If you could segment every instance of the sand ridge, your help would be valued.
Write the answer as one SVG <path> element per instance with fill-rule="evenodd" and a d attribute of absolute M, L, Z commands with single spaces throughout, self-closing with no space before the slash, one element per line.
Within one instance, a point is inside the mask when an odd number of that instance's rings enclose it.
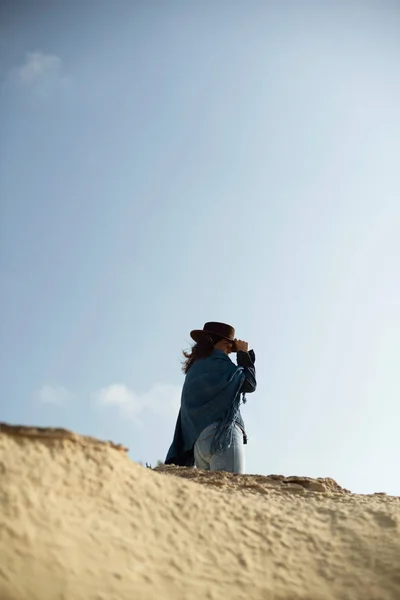
<path fill-rule="evenodd" d="M 123 452 L 128 452 L 128 448 L 110 441 L 103 441 L 93 437 L 80 435 L 63 428 L 56 428 L 29 426 L 17 425 L 8 425 L 10 424 L 0 422 L 0 434 L 7 434 L 13 436 L 20 437 L 35 438 L 39 440 L 43 443 L 49 443 L 53 440 L 68 440 L 80 444 L 91 444 L 97 446 L 108 446 Z"/>
<path fill-rule="evenodd" d="M 0 497 L 2 509 L 0 516 L 0 600 L 152 600 L 156 598 L 180 600 L 229 598 L 233 600 L 399 600 L 400 593 L 400 498 L 381 495 L 360 496 L 343 489 L 332 480 L 275 476 L 237 476 L 221 473 L 209 474 L 191 469 L 162 467 L 155 470 L 143 468 L 130 460 L 124 447 L 82 436 L 64 430 L 16 427 L 2 424 L 0 428 Z"/>
<path fill-rule="evenodd" d="M 173 465 L 162 465 L 155 468 L 154 471 L 180 477 L 213 487 L 219 488 L 223 487 L 227 491 L 234 492 L 239 490 L 265 494 L 273 490 L 283 492 L 293 492 L 305 495 L 307 491 L 312 492 L 328 492 L 342 494 L 351 494 L 350 490 L 343 488 L 334 480 L 330 478 L 316 478 L 294 476 L 272 475 L 267 476 L 259 475 L 244 475 L 219 472 L 212 473 L 195 469 L 182 467 L 177 467 Z"/>

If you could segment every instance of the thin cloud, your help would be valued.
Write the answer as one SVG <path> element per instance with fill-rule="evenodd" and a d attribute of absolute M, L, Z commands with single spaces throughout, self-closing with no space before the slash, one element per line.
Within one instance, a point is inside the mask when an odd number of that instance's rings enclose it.
<path fill-rule="evenodd" d="M 25 61 L 21 66 L 16 69 L 15 73 L 20 83 L 26 85 L 31 85 L 42 81 L 61 77 L 61 73 L 62 65 L 61 60 L 58 56 L 50 54 L 46 54 L 37 50 L 36 52 L 29 52 L 26 54 Z"/>
<path fill-rule="evenodd" d="M 141 425 L 141 416 L 148 412 L 161 418 L 176 415 L 180 404 L 181 387 L 167 384 L 156 384 L 147 392 L 140 394 L 130 389 L 124 384 L 120 383 L 116 383 L 101 389 L 94 394 L 93 399 L 95 405 L 102 407 L 112 407 L 118 410 L 121 416 L 129 419 Z"/>
<path fill-rule="evenodd" d="M 116 407 L 119 411 L 127 416 L 134 421 L 137 421 L 137 418 L 141 410 L 140 402 L 136 395 L 123 384 L 114 384 L 101 389 L 94 396 L 95 404 L 102 406 L 111 406 Z"/>
<path fill-rule="evenodd" d="M 36 398 L 39 403 L 45 404 L 62 405 L 66 403 L 70 396 L 70 395 L 67 389 L 61 386 L 52 386 L 45 383 L 38 391 L 36 394 Z"/>
<path fill-rule="evenodd" d="M 65 71 L 61 58 L 54 54 L 49 54 L 39 51 L 28 52 L 23 63 L 10 70 L 4 83 L 7 89 L 14 92 L 21 91 L 29 98 L 46 99 L 52 98 L 60 93 L 64 96 L 65 92 L 70 92 L 72 88 L 72 79 Z M 29 94 L 25 93 L 29 90 Z"/>

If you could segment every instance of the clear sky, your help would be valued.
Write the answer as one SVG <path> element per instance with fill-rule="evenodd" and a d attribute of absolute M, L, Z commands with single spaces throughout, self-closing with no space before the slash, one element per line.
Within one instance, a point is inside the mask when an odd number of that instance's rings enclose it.
<path fill-rule="evenodd" d="M 189 346 L 189 331 L 212 319 L 229 323 L 256 350 L 259 386 L 242 411 L 248 431 L 247 472 L 329 476 L 354 491 L 400 493 L 400 274 L 400 6 L 398 2 L 275 2 L 237 1 L 29 1 L 11 0 L 0 4 L 0 199 L 1 203 L 0 276 L 1 341 L 0 420 L 14 423 L 64 427 L 128 445 L 131 458 L 153 463 L 164 458 L 172 438 L 183 380 L 180 351 Z"/>

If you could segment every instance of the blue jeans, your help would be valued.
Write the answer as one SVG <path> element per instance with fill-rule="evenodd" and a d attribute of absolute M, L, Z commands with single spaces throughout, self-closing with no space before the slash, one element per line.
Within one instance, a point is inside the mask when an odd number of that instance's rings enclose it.
<path fill-rule="evenodd" d="M 234 426 L 232 443 L 231 446 L 224 451 L 220 451 L 211 455 L 211 446 L 218 424 L 214 423 L 203 430 L 196 442 L 194 448 L 194 452 L 195 464 L 198 469 L 216 471 L 222 471 L 245 474 L 245 456 L 243 440 L 243 433 L 237 425 Z"/>

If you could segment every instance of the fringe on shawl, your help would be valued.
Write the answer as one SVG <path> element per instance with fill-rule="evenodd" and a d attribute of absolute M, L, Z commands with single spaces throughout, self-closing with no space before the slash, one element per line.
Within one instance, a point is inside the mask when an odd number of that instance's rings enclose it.
<path fill-rule="evenodd" d="M 220 421 L 215 434 L 211 447 L 211 453 L 214 453 L 226 450 L 228 448 L 232 445 L 233 437 L 233 432 L 235 424 L 235 420 L 241 403 L 246 403 L 246 398 L 244 392 L 242 395 L 239 390 L 236 396 L 230 407 L 226 412 Z"/>

